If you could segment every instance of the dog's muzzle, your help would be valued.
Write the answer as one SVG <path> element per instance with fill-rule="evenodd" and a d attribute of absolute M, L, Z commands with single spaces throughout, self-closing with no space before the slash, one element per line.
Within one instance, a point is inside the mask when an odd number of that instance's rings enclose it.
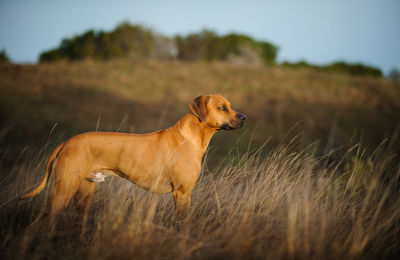
<path fill-rule="evenodd" d="M 231 126 L 227 123 L 223 123 L 225 124 L 222 124 L 220 130 L 231 130 L 235 129 L 235 128 Z"/>
<path fill-rule="evenodd" d="M 222 124 L 220 129 L 223 130 L 230 130 L 237 129 L 242 127 L 247 117 L 246 116 L 246 115 L 238 113 L 236 116 L 236 120 L 232 120 L 230 123 L 226 123 Z"/>

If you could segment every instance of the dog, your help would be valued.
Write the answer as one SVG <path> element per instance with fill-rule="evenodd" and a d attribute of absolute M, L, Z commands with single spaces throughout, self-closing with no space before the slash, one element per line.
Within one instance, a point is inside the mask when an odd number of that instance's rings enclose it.
<path fill-rule="evenodd" d="M 228 130 L 241 128 L 246 120 L 246 116 L 233 110 L 229 101 L 220 94 L 198 96 L 189 105 L 190 111 L 181 118 L 175 125 L 170 128 L 146 134 L 134 134 L 111 132 L 88 132 L 72 137 L 58 146 L 51 154 L 46 167 L 44 176 L 40 184 L 36 189 L 20 198 L 25 199 L 35 196 L 45 187 L 50 174 L 54 174 L 54 183 L 51 188 L 44 213 L 35 220 L 35 222 L 47 221 L 52 222 L 55 216 L 67 207 L 70 203 L 74 199 L 83 222 L 85 223 L 94 194 L 96 183 L 104 181 L 106 176 L 118 176 L 124 178 L 153 193 L 172 193 L 174 200 L 177 220 L 184 220 L 188 217 L 192 192 L 200 174 L 202 157 L 206 151 L 212 137 L 218 130 Z"/>

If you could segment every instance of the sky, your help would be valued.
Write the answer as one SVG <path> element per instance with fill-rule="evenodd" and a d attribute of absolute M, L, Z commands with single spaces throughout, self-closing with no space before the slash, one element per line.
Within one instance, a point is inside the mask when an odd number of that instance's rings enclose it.
<path fill-rule="evenodd" d="M 211 29 L 220 34 L 234 32 L 246 34 L 258 40 L 269 41 L 279 47 L 278 61 L 289 61 L 294 62 L 302 60 L 321 65 L 340 60 L 351 62 L 359 62 L 379 67 L 387 74 L 393 68 L 400 69 L 400 0 L 241 0 L 204 0 L 200 1 L 188 0 L 151 0 L 145 1 L 125 0 L 0 0 L 0 49 L 5 49 L 12 61 L 19 63 L 36 63 L 41 52 L 58 46 L 63 38 L 70 37 L 84 32 L 89 29 L 110 30 L 123 21 L 144 25 L 168 36 L 197 32 L 203 29 Z"/>

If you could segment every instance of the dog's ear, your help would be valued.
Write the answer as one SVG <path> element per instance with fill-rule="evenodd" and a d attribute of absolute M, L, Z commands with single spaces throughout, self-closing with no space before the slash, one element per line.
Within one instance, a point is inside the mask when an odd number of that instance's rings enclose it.
<path fill-rule="evenodd" d="M 197 96 L 189 105 L 189 107 L 191 111 L 193 114 L 194 115 L 199 118 L 199 119 L 202 123 L 205 119 L 207 115 L 207 105 L 209 100 L 209 96 Z"/>

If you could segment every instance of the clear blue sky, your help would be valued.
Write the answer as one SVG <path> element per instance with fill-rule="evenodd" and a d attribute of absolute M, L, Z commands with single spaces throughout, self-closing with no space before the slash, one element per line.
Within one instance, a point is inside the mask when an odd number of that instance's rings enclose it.
<path fill-rule="evenodd" d="M 266 0 L 262 1 L 252 0 L 204 0 L 200 1 L 182 0 L 151 0 L 147 1 L 125 0 L 0 0 L 0 49 L 4 48 L 14 62 L 36 62 L 41 51 L 58 46 L 62 38 L 69 37 L 92 28 L 106 30 L 110 30 L 123 20 L 143 24 L 169 36 L 197 31 L 205 28 L 212 29 L 219 33 L 237 32 L 246 34 L 260 40 L 268 40 L 280 47 L 278 60 L 297 61 L 303 59 L 313 63 L 322 64 L 338 60 L 345 60 L 351 62 L 361 62 L 380 67 L 386 73 L 394 67 L 400 70 L 400 0 Z"/>

